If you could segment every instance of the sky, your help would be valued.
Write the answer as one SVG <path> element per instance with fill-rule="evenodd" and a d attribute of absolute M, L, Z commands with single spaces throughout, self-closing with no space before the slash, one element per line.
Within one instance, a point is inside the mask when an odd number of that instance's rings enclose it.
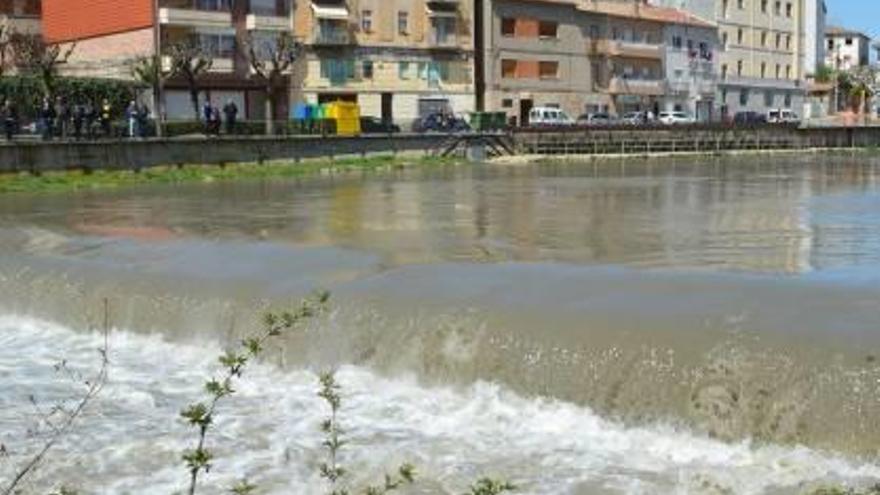
<path fill-rule="evenodd" d="M 826 0 L 826 5 L 828 10 L 827 23 L 832 25 L 836 25 L 852 29 L 863 32 L 873 38 L 880 38 L 880 0 Z"/>

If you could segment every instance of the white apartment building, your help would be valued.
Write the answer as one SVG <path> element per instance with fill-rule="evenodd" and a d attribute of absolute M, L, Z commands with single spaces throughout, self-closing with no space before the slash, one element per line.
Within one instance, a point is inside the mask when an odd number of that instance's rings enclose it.
<path fill-rule="evenodd" d="M 683 111 L 695 117 L 697 121 L 712 121 L 716 116 L 715 103 L 718 72 L 719 43 L 717 27 L 710 27 L 693 24 L 667 24 L 664 29 L 665 47 L 665 68 L 667 84 L 667 91 L 663 103 L 663 111 Z"/>
<path fill-rule="evenodd" d="M 803 3 L 812 0 L 651 0 L 655 3 L 686 10 L 718 24 L 720 42 L 719 71 L 715 105 L 719 115 L 728 117 L 745 110 L 761 112 L 776 108 L 791 108 L 797 110 L 803 108 L 805 92 L 806 10 Z"/>
<path fill-rule="evenodd" d="M 827 66 L 836 70 L 849 70 L 856 67 L 869 65 L 870 48 L 871 40 L 868 36 L 862 33 L 835 26 L 828 26 L 825 31 L 825 40 L 826 54 L 824 59 Z"/>

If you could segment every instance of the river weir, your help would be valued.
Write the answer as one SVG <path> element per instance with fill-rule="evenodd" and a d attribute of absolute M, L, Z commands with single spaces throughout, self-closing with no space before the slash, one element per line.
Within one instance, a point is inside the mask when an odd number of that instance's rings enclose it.
<path fill-rule="evenodd" d="M 411 493 L 459 493 L 483 474 L 511 480 L 528 494 L 802 494 L 825 484 L 865 485 L 880 479 L 880 219 L 880 158 L 860 153 L 711 158 L 626 159 L 588 162 L 440 166 L 299 179 L 138 187 L 115 190 L 0 197 L 0 441 L 11 453 L 0 465 L 0 480 L 40 442 L 31 432 L 34 404 L 63 400 L 73 392 L 53 367 L 62 360 L 84 373 L 95 368 L 104 299 L 111 309 L 110 380 L 74 433 L 66 438 L 30 483 L 41 489 L 62 482 L 88 493 L 174 493 L 187 483 L 179 456 L 193 438 L 178 412 L 199 393 L 223 349 L 257 327 L 264 310 L 288 307 L 317 288 L 333 292 L 331 312 L 317 324 L 272 346 L 263 362 L 250 370 L 217 416 L 216 461 L 205 481 L 205 493 L 219 493 L 244 476 L 269 494 L 328 492 L 317 471 L 323 456 L 319 424 L 327 412 L 317 395 L 317 372 L 335 367 L 343 390 L 342 419 L 349 441 L 342 458 L 364 485 L 406 460 L 418 466 L 419 481 Z"/>

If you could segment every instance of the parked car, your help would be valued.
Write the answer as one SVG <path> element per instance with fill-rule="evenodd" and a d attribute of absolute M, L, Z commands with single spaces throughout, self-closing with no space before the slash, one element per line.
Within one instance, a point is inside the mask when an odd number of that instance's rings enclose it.
<path fill-rule="evenodd" d="M 775 109 L 773 110 L 769 110 L 767 114 L 767 122 L 781 124 L 800 123 L 800 120 L 797 115 L 792 110 L 786 109 Z"/>
<path fill-rule="evenodd" d="M 758 125 L 767 123 L 767 116 L 761 113 L 753 111 L 741 111 L 734 114 L 733 123 L 736 125 Z"/>
<path fill-rule="evenodd" d="M 620 123 L 626 125 L 637 126 L 644 125 L 648 123 L 648 116 L 646 112 L 636 111 L 638 112 L 630 112 L 623 115 L 620 120 Z"/>
<path fill-rule="evenodd" d="M 610 115 L 606 113 L 594 113 L 592 114 L 584 114 L 578 117 L 577 123 L 581 125 L 596 126 L 605 126 L 614 124 L 614 119 Z"/>
<path fill-rule="evenodd" d="M 533 126 L 570 126 L 575 124 L 575 121 L 568 116 L 565 112 L 558 108 L 552 107 L 535 107 L 530 110 L 529 115 L 529 123 Z"/>
<path fill-rule="evenodd" d="M 417 119 L 413 122 L 412 131 L 417 133 L 434 132 L 441 132 L 446 133 L 470 131 L 470 126 L 465 119 L 450 113 L 433 113 Z"/>
<path fill-rule="evenodd" d="M 691 124 L 695 122 L 693 118 L 682 112 L 672 111 L 674 112 L 660 112 L 658 117 L 658 121 L 663 124 L 666 125 Z"/>
<path fill-rule="evenodd" d="M 391 122 L 386 121 L 376 117 L 368 117 L 360 117 L 361 132 L 369 134 L 370 133 L 399 133 L 401 130 L 399 126 Z"/>

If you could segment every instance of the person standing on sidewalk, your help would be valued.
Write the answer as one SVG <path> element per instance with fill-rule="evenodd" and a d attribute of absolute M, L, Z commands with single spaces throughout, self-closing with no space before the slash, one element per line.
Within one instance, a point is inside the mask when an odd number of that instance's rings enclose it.
<path fill-rule="evenodd" d="M 2 110 L 2 118 L 4 127 L 4 131 L 7 141 L 12 141 L 14 135 L 18 126 L 18 116 L 15 108 L 11 101 L 7 99 L 4 103 Z"/>

